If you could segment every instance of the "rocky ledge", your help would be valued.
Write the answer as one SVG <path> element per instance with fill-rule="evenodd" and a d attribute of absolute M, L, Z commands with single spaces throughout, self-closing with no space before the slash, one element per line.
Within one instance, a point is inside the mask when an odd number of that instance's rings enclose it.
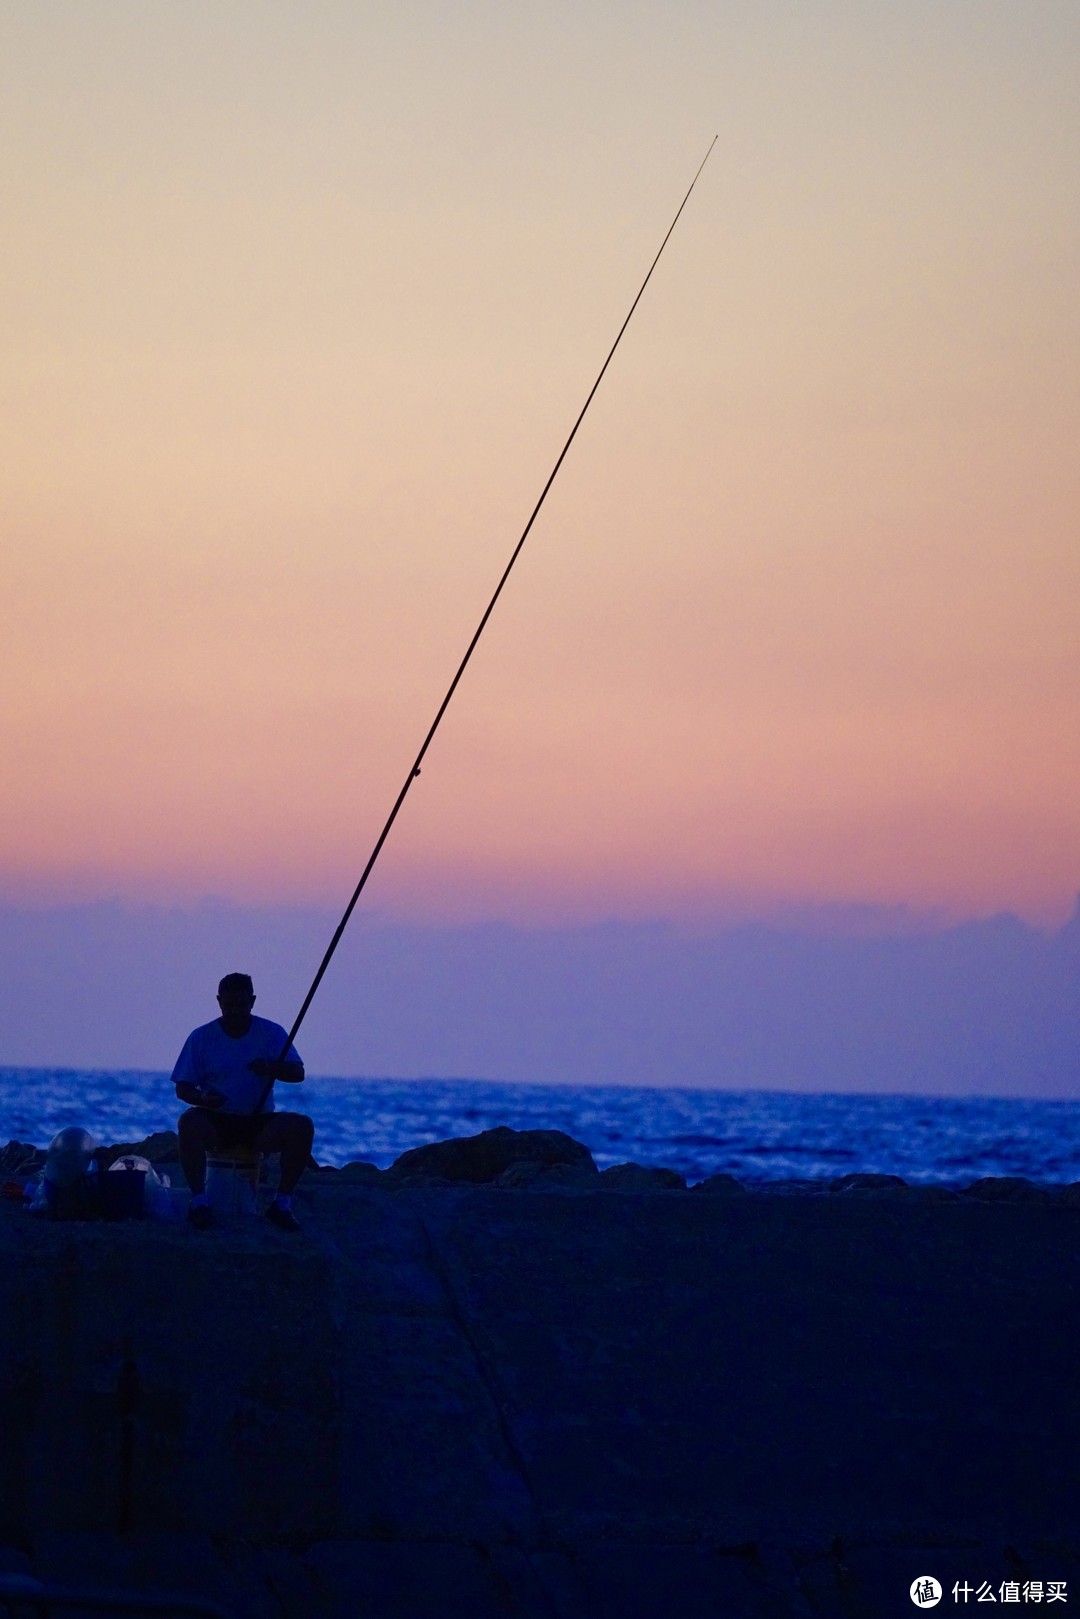
<path fill-rule="evenodd" d="M 36 1222 L 11 1197 L 0 1202 L 4 1308 L 0 1315 L 0 1574 L 131 1588 L 155 1585 L 212 1598 L 236 1616 L 584 1619 L 897 1615 L 911 1610 L 909 1585 L 922 1574 L 998 1593 L 1064 1582 L 1070 1601 L 1080 1597 L 1080 1411 L 1074 1362 L 1080 1334 L 1080 1219 L 1072 1192 L 1000 1180 L 937 1196 L 875 1176 L 746 1192 L 725 1176 L 684 1191 L 673 1174 L 630 1165 L 600 1173 L 580 1146 L 486 1131 L 486 1138 L 419 1149 L 383 1173 L 369 1165 L 311 1173 L 300 1191 L 301 1233 L 283 1235 L 255 1216 L 201 1235 L 181 1224 Z"/>
<path fill-rule="evenodd" d="M 961 1187 L 909 1182 L 891 1174 L 853 1173 L 830 1179 L 775 1180 L 745 1184 L 730 1174 L 715 1174 L 691 1185 L 674 1169 L 627 1162 L 599 1171 L 589 1149 L 560 1130 L 517 1131 L 502 1125 L 473 1136 L 426 1144 L 407 1150 L 385 1171 L 370 1161 L 353 1161 L 339 1168 L 309 1160 L 309 1169 L 317 1175 L 393 1190 L 488 1184 L 499 1189 L 580 1193 L 604 1191 L 632 1192 L 685 1191 L 706 1195 L 815 1196 L 840 1193 L 850 1196 L 905 1197 L 928 1201 L 947 1201 L 963 1197 L 981 1201 L 1046 1202 L 1080 1207 L 1080 1183 L 1037 1183 L 1022 1177 L 983 1177 Z M 137 1155 L 162 1168 L 178 1168 L 178 1143 L 176 1133 L 165 1129 L 140 1141 L 102 1146 L 95 1155 L 104 1168 L 125 1156 Z M 26 1182 L 45 1166 L 46 1149 L 12 1140 L 0 1150 L 0 1175 Z"/>

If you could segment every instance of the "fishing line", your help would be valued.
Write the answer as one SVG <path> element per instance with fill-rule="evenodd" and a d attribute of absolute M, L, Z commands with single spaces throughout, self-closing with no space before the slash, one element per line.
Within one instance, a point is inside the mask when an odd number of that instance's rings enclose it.
<path fill-rule="evenodd" d="M 279 1060 L 283 1059 L 296 1036 L 384 844 L 413 783 L 419 777 L 424 758 L 543 504 L 671 235 L 718 138 L 714 137 L 670 225 L 538 499 L 434 718 L 353 892 L 290 1030 Z M 270 1080 L 253 1112 L 261 1112 L 272 1085 Z"/>

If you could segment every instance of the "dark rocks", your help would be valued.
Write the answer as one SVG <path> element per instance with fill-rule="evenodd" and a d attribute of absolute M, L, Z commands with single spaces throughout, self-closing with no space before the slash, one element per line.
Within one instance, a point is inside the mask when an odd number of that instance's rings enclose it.
<path fill-rule="evenodd" d="M 175 1131 L 167 1130 L 155 1132 L 136 1145 L 134 1151 L 148 1160 L 151 1164 L 178 1160 L 178 1138 Z"/>
<path fill-rule="evenodd" d="M 394 1179 L 424 1175 L 457 1182 L 490 1183 L 515 1163 L 532 1162 L 549 1165 L 562 1163 L 595 1167 L 589 1149 L 562 1132 L 553 1130 L 515 1131 L 503 1125 L 473 1136 L 424 1145 L 403 1153 L 386 1173 Z"/>
<path fill-rule="evenodd" d="M 746 1195 L 746 1189 L 743 1184 L 730 1174 L 719 1173 L 708 1177 L 690 1188 L 692 1192 L 715 1196 Z"/>
<path fill-rule="evenodd" d="M 827 1194 L 828 1182 L 806 1178 L 794 1178 L 781 1180 L 757 1182 L 752 1188 L 756 1195 L 766 1197 L 819 1197 Z"/>
<path fill-rule="evenodd" d="M 44 1151 L 32 1145 L 12 1140 L 0 1150 L 0 1174 L 28 1176 L 36 1173 L 43 1167 L 46 1155 Z"/>
<path fill-rule="evenodd" d="M 1067 1185 L 1058 1193 L 1057 1201 L 1067 1206 L 1080 1206 L 1080 1182 L 1075 1182 Z"/>
<path fill-rule="evenodd" d="M 686 1179 L 677 1172 L 668 1168 L 643 1166 L 633 1162 L 613 1166 L 600 1174 L 599 1183 L 602 1190 L 626 1192 L 686 1190 Z"/>
<path fill-rule="evenodd" d="M 982 1201 L 1002 1201 L 1018 1203 L 1043 1203 L 1049 1201 L 1049 1193 L 1028 1179 L 1021 1177 L 986 1177 L 975 1182 L 963 1189 L 963 1195 Z"/>
<path fill-rule="evenodd" d="M 548 1164 L 525 1160 L 513 1163 L 495 1179 L 494 1186 L 506 1189 L 550 1190 L 555 1189 L 595 1190 L 601 1178 L 593 1162 L 573 1164 L 564 1163 Z"/>
<path fill-rule="evenodd" d="M 366 1161 L 351 1161 L 336 1171 L 336 1177 L 338 1181 L 354 1183 L 376 1184 L 384 1178 L 384 1173 L 373 1163 Z M 323 1166 L 329 1168 L 333 1166 Z"/>
<path fill-rule="evenodd" d="M 829 1192 L 847 1194 L 875 1193 L 906 1190 L 907 1184 L 901 1177 L 888 1174 L 864 1173 L 848 1173 L 829 1182 Z"/>

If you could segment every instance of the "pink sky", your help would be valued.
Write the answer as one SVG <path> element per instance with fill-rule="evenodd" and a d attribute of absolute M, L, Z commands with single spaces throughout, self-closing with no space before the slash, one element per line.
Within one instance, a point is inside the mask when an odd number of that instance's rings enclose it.
<path fill-rule="evenodd" d="M 39 904 L 95 898 L 330 903 L 347 896 L 483 606 L 696 164 L 717 128 L 721 138 L 491 625 L 369 891 L 382 912 L 422 919 L 676 916 L 789 901 L 860 901 L 1061 921 L 1080 882 L 1079 424 L 1080 123 L 1074 78 L 1080 11 L 1054 2 L 776 3 L 737 8 L 597 4 L 518 15 L 494 4 L 361 9 L 344 3 L 55 3 L 7 7 L 0 31 L 0 155 L 11 243 L 0 266 L 3 572 L 0 898 Z"/>

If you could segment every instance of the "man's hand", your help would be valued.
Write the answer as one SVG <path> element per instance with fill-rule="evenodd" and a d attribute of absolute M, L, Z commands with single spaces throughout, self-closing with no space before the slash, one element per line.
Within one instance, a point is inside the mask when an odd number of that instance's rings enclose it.
<path fill-rule="evenodd" d="M 304 1068 L 302 1063 L 268 1058 L 257 1058 L 250 1061 L 247 1065 L 249 1071 L 261 1078 L 290 1083 L 300 1083 L 304 1078 Z"/>
<path fill-rule="evenodd" d="M 198 1085 L 182 1080 L 175 1088 L 178 1099 L 192 1106 L 217 1109 L 223 1105 L 224 1094 L 211 1085 Z"/>

